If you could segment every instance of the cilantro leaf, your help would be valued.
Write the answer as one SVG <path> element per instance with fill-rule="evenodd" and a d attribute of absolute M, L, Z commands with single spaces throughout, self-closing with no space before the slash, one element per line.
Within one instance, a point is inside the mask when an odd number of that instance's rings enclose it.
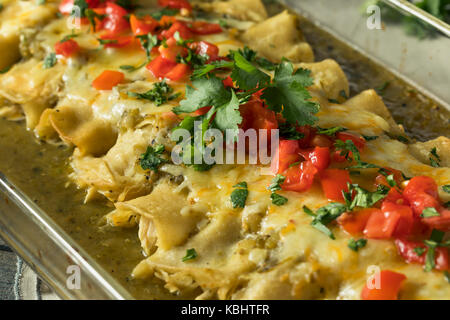
<path fill-rule="evenodd" d="M 234 63 L 234 67 L 232 72 L 231 77 L 237 84 L 240 89 L 249 90 L 253 89 L 267 85 L 270 81 L 270 76 L 256 68 L 253 64 L 246 59 L 237 51 L 233 52 Z"/>
<path fill-rule="evenodd" d="M 326 226 L 336 219 L 342 214 L 348 210 L 346 205 L 339 203 L 334 202 L 327 205 L 318 209 L 311 223 L 313 227 L 322 232 L 334 240 L 335 237 L 331 230 Z M 305 211 L 305 206 L 304 209 Z"/>
<path fill-rule="evenodd" d="M 231 92 L 224 87 L 222 80 L 212 75 L 210 78 L 204 77 L 199 78 L 192 81 L 193 87 L 187 85 L 186 92 L 186 99 L 182 100 L 179 106 L 174 108 L 173 112 L 177 114 L 193 112 L 203 107 L 210 106 L 222 106 L 231 100 Z"/>
<path fill-rule="evenodd" d="M 433 207 L 428 207 L 423 210 L 421 215 L 419 216 L 425 218 L 436 217 L 440 216 L 440 213 Z"/>
<path fill-rule="evenodd" d="M 139 39 L 139 40 L 146 53 L 147 60 L 150 60 L 151 58 L 151 52 L 154 47 L 158 45 L 159 45 L 159 41 L 156 35 L 153 35 L 150 33 L 142 35 L 135 36 Z"/>
<path fill-rule="evenodd" d="M 416 256 L 421 256 L 425 253 L 426 249 L 422 247 L 416 247 L 412 250 L 418 255 Z"/>
<path fill-rule="evenodd" d="M 347 206 L 349 210 L 353 210 L 355 207 L 368 208 L 372 207 L 376 203 L 386 197 L 388 192 L 389 192 L 389 188 L 383 185 L 379 185 L 377 190 L 375 192 L 371 192 L 363 188 L 356 184 L 348 184 L 348 192 L 343 191 L 343 195 Z M 353 199 L 352 201 L 352 195 L 356 192 Z"/>
<path fill-rule="evenodd" d="M 45 58 L 43 63 L 43 67 L 46 69 L 53 67 L 56 63 L 57 62 L 56 55 L 56 54 L 52 52 L 53 53 L 48 54 Z"/>
<path fill-rule="evenodd" d="M 366 246 L 367 242 L 367 239 L 362 238 L 357 240 L 351 239 L 350 239 L 348 243 L 348 247 L 352 250 L 356 252 L 360 249 Z"/>
<path fill-rule="evenodd" d="M 140 160 L 139 158 L 140 164 L 140 166 L 145 170 L 152 170 L 156 172 L 157 171 L 159 166 L 162 164 L 167 162 L 167 160 L 160 157 L 160 156 L 165 150 L 165 149 L 164 145 L 156 145 L 154 149 L 152 146 L 148 146 L 146 151 L 143 155 L 142 153 Z"/>
<path fill-rule="evenodd" d="M 186 254 L 182 259 L 182 262 L 184 262 L 195 259 L 198 255 L 195 249 L 196 248 L 190 248 L 192 249 L 187 249 Z"/>
<path fill-rule="evenodd" d="M 232 187 L 236 188 L 231 194 L 230 199 L 231 197 L 231 201 L 233 208 L 243 208 L 245 207 L 245 203 L 249 194 L 247 184 L 246 182 L 242 182 Z"/>
<path fill-rule="evenodd" d="M 202 77 L 215 70 L 225 68 L 232 68 L 234 64 L 234 63 L 229 61 L 223 60 L 216 60 L 218 61 L 213 61 L 208 64 L 205 64 L 200 66 L 196 66 L 190 79 L 194 79 Z"/>
<path fill-rule="evenodd" d="M 168 7 L 166 7 L 161 10 L 150 13 L 150 17 L 151 15 L 154 19 L 159 20 L 164 16 L 174 16 L 179 13 L 179 10 L 177 9 L 172 9 Z"/>
<path fill-rule="evenodd" d="M 153 88 L 144 93 L 126 92 L 129 96 L 147 100 L 154 102 L 156 106 L 160 106 L 168 101 L 175 99 L 179 96 L 179 93 L 171 95 L 173 88 L 171 87 L 164 80 L 154 84 Z"/>
<path fill-rule="evenodd" d="M 443 191 L 447 193 L 450 193 L 450 185 L 446 185 L 442 186 Z"/>
<path fill-rule="evenodd" d="M 288 199 L 287 198 L 276 193 L 271 193 L 271 195 L 270 197 L 272 201 L 272 205 L 273 204 L 277 206 L 281 206 L 287 203 L 288 201 Z"/>
<path fill-rule="evenodd" d="M 262 97 L 266 102 L 270 109 L 276 112 L 281 112 L 285 119 L 291 124 L 304 125 L 312 125 L 318 119 L 313 115 L 319 111 L 319 107 L 318 103 L 310 101 L 311 96 L 305 88 L 313 84 L 313 80 L 310 76 L 310 70 L 300 68 L 294 72 L 292 63 L 284 59 L 276 68 L 273 81 L 264 91 Z"/>
<path fill-rule="evenodd" d="M 281 186 L 284 182 L 286 178 L 286 177 L 280 174 L 277 174 L 275 178 L 272 181 L 271 185 L 269 185 L 268 190 L 272 191 L 270 192 L 274 192 L 280 190 L 281 190 Z"/>
<path fill-rule="evenodd" d="M 437 153 L 437 149 L 438 148 L 434 147 L 430 150 L 430 155 L 429 159 L 430 161 L 430 165 L 433 167 L 440 167 L 440 161 L 441 161 L 440 157 Z"/>
<path fill-rule="evenodd" d="M 238 126 L 243 120 L 241 115 L 239 111 L 239 101 L 234 91 L 231 89 L 231 99 L 223 105 L 217 108 L 216 115 L 213 121 L 214 125 L 219 129 L 223 131 L 227 129 L 232 129 L 236 130 L 236 136 L 237 134 Z"/>
<path fill-rule="evenodd" d="M 86 10 L 87 10 L 89 6 L 86 1 L 87 0 L 74 0 L 73 7 L 71 12 L 71 16 L 77 17 L 78 11 L 79 9 L 80 14 L 79 18 L 87 17 L 86 16 Z"/>
<path fill-rule="evenodd" d="M 336 133 L 348 130 L 347 128 L 342 127 L 338 126 L 329 128 L 322 128 L 317 126 L 316 128 L 318 129 L 317 134 L 322 134 L 330 136 L 332 136 L 336 135 Z"/>
<path fill-rule="evenodd" d="M 304 134 L 301 133 L 297 131 L 297 129 L 293 126 L 287 123 L 280 123 L 279 126 L 279 133 L 280 137 L 281 137 L 288 140 L 298 140 L 304 138 Z"/>

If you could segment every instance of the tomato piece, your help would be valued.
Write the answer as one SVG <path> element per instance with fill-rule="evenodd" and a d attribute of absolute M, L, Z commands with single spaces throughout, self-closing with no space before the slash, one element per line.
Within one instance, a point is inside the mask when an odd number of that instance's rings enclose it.
<path fill-rule="evenodd" d="M 311 142 L 315 135 L 315 129 L 307 125 L 303 126 L 296 127 L 296 131 L 302 134 L 304 136 L 299 141 L 300 148 L 307 148 L 311 146 Z"/>
<path fill-rule="evenodd" d="M 329 148 L 333 146 L 333 142 L 328 136 L 320 134 L 317 134 L 312 138 L 311 143 L 312 146 L 327 147 Z"/>
<path fill-rule="evenodd" d="M 175 21 L 170 28 L 161 32 L 160 38 L 163 39 L 163 38 L 168 39 L 172 38 L 176 32 L 178 32 L 181 38 L 185 40 L 190 39 L 194 36 L 193 35 L 191 31 L 185 23 L 180 21 Z"/>
<path fill-rule="evenodd" d="M 220 25 L 219 24 L 204 22 L 206 21 L 194 21 L 191 25 L 190 30 L 194 33 L 200 35 L 207 35 L 220 33 L 223 31 Z"/>
<path fill-rule="evenodd" d="M 130 44 L 136 39 L 132 36 L 126 36 L 114 35 L 106 34 L 100 36 L 100 39 L 105 40 L 112 40 L 113 42 L 103 44 L 105 48 L 107 48 L 111 47 L 112 48 L 119 48 L 124 47 Z"/>
<path fill-rule="evenodd" d="M 71 39 L 69 39 L 65 41 L 60 41 L 58 42 L 54 45 L 55 53 L 59 55 L 63 55 L 65 57 L 69 57 L 74 55 L 79 52 L 80 48 L 78 44 L 75 40 Z"/>
<path fill-rule="evenodd" d="M 285 181 L 281 186 L 283 190 L 290 191 L 303 192 L 309 190 L 313 184 L 315 175 L 318 173 L 318 169 L 313 165 L 311 161 L 304 161 L 299 164 L 291 167 L 287 169 L 284 173 L 286 177 Z"/>
<path fill-rule="evenodd" d="M 243 120 L 240 126 L 242 129 L 246 130 L 251 128 L 257 130 L 261 129 L 265 129 L 270 130 L 278 128 L 278 122 L 275 113 L 271 110 L 265 107 L 261 101 L 256 99 L 253 99 L 245 104 L 240 106 L 240 112 Z M 270 135 L 268 133 L 268 138 Z"/>
<path fill-rule="evenodd" d="M 403 191 L 403 196 L 407 199 L 411 206 L 416 216 L 419 216 L 426 207 L 432 207 L 437 209 L 439 208 L 438 193 L 438 187 L 436 183 L 432 178 L 425 176 L 416 176 L 411 179 Z"/>
<path fill-rule="evenodd" d="M 197 55 L 207 55 L 209 58 L 208 62 L 218 60 L 219 56 L 219 48 L 215 45 L 209 42 L 205 41 L 201 41 L 197 42 L 194 42 L 190 44 L 189 45 L 190 48 L 194 50 Z"/>
<path fill-rule="evenodd" d="M 137 18 L 134 14 L 130 14 L 130 23 L 131 29 L 134 35 L 145 35 L 154 31 L 159 24 L 159 22 L 151 17 L 152 16 L 147 15 L 141 18 Z"/>
<path fill-rule="evenodd" d="M 389 212 L 387 216 L 380 210 L 373 212 L 370 216 L 368 220 L 365 228 L 363 232 L 366 237 L 372 239 L 387 239 L 391 238 L 398 224 L 398 222 L 401 218 L 400 214 L 396 212 Z"/>
<path fill-rule="evenodd" d="M 402 205 L 409 205 L 408 201 L 403 196 L 396 188 L 391 188 L 388 193 L 384 200 L 387 201 Z"/>
<path fill-rule="evenodd" d="M 428 251 L 428 247 L 421 242 L 411 241 L 406 240 L 402 239 L 396 239 L 395 242 L 396 247 L 399 254 L 407 263 L 424 265 L 426 260 L 426 255 Z M 449 266 L 448 255 L 448 249 L 443 247 L 437 247 L 435 250 L 435 268 L 438 270 L 448 270 Z M 423 248 L 423 253 L 419 256 L 415 250 L 417 248 Z"/>
<path fill-rule="evenodd" d="M 388 201 L 384 200 L 382 204 L 381 209 L 385 217 L 395 216 L 399 216 L 395 229 L 392 235 L 396 237 L 402 237 L 410 235 L 412 232 L 414 224 L 414 218 L 413 213 L 410 207 L 408 206 L 397 204 L 393 202 Z"/>
<path fill-rule="evenodd" d="M 369 284 L 374 287 L 372 289 L 367 282 L 361 293 L 361 300 L 398 300 L 398 294 L 404 281 L 406 280 L 406 276 L 400 273 L 395 272 L 388 270 L 382 270 L 379 274 L 375 274 L 374 277 L 379 277 L 379 288 L 376 288 L 376 282 Z"/>
<path fill-rule="evenodd" d="M 165 77 L 167 73 L 173 69 L 177 64 L 177 63 L 170 60 L 166 59 L 161 56 L 157 56 L 159 57 L 154 58 L 146 67 L 153 75 L 156 78 L 161 79 Z"/>
<path fill-rule="evenodd" d="M 190 1 L 184 0 L 158 0 L 158 5 L 160 6 L 167 7 L 175 9 L 186 9 L 190 11 L 192 11 L 192 7 L 189 2 Z"/>
<path fill-rule="evenodd" d="M 105 11 L 106 15 L 102 22 L 102 28 L 109 31 L 110 35 L 118 35 L 129 29 L 130 26 L 126 16 L 128 13 L 124 8 L 112 2 L 107 2 Z"/>
<path fill-rule="evenodd" d="M 362 151 L 365 147 L 366 142 L 364 138 L 358 135 L 352 133 L 346 132 L 339 132 L 336 134 L 336 138 L 344 142 L 348 140 L 351 140 L 358 149 L 360 151 Z"/>
<path fill-rule="evenodd" d="M 188 55 L 188 50 L 185 48 L 181 46 L 176 45 L 176 41 L 172 38 L 167 41 L 167 47 L 161 46 L 158 49 L 161 55 L 164 59 L 170 60 L 174 62 L 177 62 L 177 58 L 178 56 L 185 57 Z"/>
<path fill-rule="evenodd" d="M 95 89 L 100 90 L 110 90 L 115 86 L 120 83 L 124 80 L 124 74 L 121 72 L 109 70 L 104 70 L 92 83 L 92 85 Z"/>
<path fill-rule="evenodd" d="M 437 211 L 439 212 L 440 216 L 438 217 L 422 218 L 422 222 L 428 226 L 432 228 L 440 230 L 446 232 L 450 231 L 450 210 L 446 209 L 447 208 L 440 207 Z"/>
<path fill-rule="evenodd" d="M 190 72 L 190 68 L 187 64 L 179 63 L 178 64 L 167 73 L 166 73 L 165 77 L 170 80 L 175 81 L 180 81 L 186 78 Z"/>
<path fill-rule="evenodd" d="M 320 180 L 323 191 L 325 195 L 329 200 L 338 201 L 345 201 L 342 193 L 344 191 L 348 192 L 348 188 L 347 184 L 351 182 L 350 175 L 347 170 L 335 169 L 325 169 L 320 175 Z"/>
<path fill-rule="evenodd" d="M 375 208 L 367 208 L 351 213 L 345 213 L 340 216 L 337 220 L 338 224 L 348 233 L 352 235 L 358 235 L 362 234 L 366 226 L 368 220 L 373 212 L 380 211 L 379 209 Z"/>
<path fill-rule="evenodd" d="M 232 79 L 231 76 L 229 76 L 223 80 L 223 83 L 225 87 L 232 87 L 230 88 L 234 87 L 234 84 Z"/>
<path fill-rule="evenodd" d="M 384 167 L 386 168 L 383 168 L 388 174 L 389 175 L 393 174 L 394 176 L 394 180 L 398 186 L 399 185 L 400 185 L 403 180 L 402 172 L 398 170 L 388 167 Z M 375 179 L 375 181 L 376 185 L 380 185 L 380 184 L 390 187 L 390 186 L 385 176 L 381 174 L 378 174 Z"/>
<path fill-rule="evenodd" d="M 306 152 L 301 152 L 304 157 L 306 160 L 310 160 L 316 168 L 320 171 L 322 171 L 328 167 L 330 163 L 330 151 L 328 147 L 324 147 L 316 146 L 313 150 L 305 151 Z"/>
<path fill-rule="evenodd" d="M 280 140 L 279 145 L 272 160 L 271 169 L 274 174 L 282 173 L 288 169 L 290 165 L 300 160 L 300 156 L 299 151 L 300 151 L 298 141 L 294 140 Z"/>
<path fill-rule="evenodd" d="M 177 21 L 176 18 L 177 17 L 171 16 L 163 15 L 165 16 L 162 16 L 159 22 L 159 25 L 163 28 L 167 28 L 172 25 Z"/>

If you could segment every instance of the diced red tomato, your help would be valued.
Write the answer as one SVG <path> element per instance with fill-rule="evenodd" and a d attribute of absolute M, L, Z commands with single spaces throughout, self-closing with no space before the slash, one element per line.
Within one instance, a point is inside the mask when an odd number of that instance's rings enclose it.
<path fill-rule="evenodd" d="M 429 248 L 422 243 L 423 242 L 409 241 L 402 239 L 396 239 L 395 243 L 398 252 L 403 258 L 407 263 L 418 264 L 425 265 L 426 255 Z M 448 249 L 443 247 L 437 247 L 435 250 L 435 268 L 438 270 L 449 270 Z M 417 248 L 423 249 L 423 253 L 419 256 L 415 250 Z"/>
<path fill-rule="evenodd" d="M 110 90 L 115 86 L 120 83 L 124 80 L 124 74 L 121 72 L 109 70 L 105 70 L 93 81 L 92 85 L 95 89 L 100 90 Z"/>
<path fill-rule="evenodd" d="M 175 21 L 170 28 L 161 32 L 160 37 L 161 39 L 166 38 L 164 39 L 169 39 L 173 37 L 176 32 L 178 32 L 181 38 L 185 40 L 190 39 L 194 36 L 193 35 L 191 31 L 185 23 L 180 21 Z"/>
<path fill-rule="evenodd" d="M 300 148 L 307 148 L 311 146 L 311 140 L 314 138 L 315 134 L 315 129 L 307 125 L 303 126 L 296 127 L 296 131 L 302 134 L 303 136 L 303 138 L 299 140 L 299 144 Z"/>
<path fill-rule="evenodd" d="M 131 29 L 134 35 L 144 35 L 153 32 L 159 24 L 159 22 L 151 17 L 152 16 L 147 15 L 141 18 L 137 18 L 134 14 L 130 14 L 130 21 Z"/>
<path fill-rule="evenodd" d="M 392 237 L 396 228 L 401 217 L 400 213 L 394 212 L 389 212 L 387 216 L 381 210 L 373 211 L 368 220 L 365 228 L 363 232 L 366 237 L 372 239 L 388 239 Z"/>
<path fill-rule="evenodd" d="M 59 11 L 63 14 L 71 14 L 74 3 L 74 0 L 63 0 L 59 5 Z M 86 0 L 86 4 L 87 3 L 89 8 L 94 8 L 98 6 L 100 1 L 98 0 Z"/>
<path fill-rule="evenodd" d="M 355 212 L 342 214 L 337 220 L 338 224 L 348 233 L 352 235 L 358 235 L 362 234 L 364 230 L 368 220 L 373 212 L 380 211 L 379 209 L 375 208 L 366 208 Z"/>
<path fill-rule="evenodd" d="M 385 200 L 382 204 L 381 209 L 385 217 L 390 217 L 396 215 L 400 216 L 394 231 L 392 235 L 396 237 L 404 237 L 410 235 L 412 232 L 414 224 L 414 218 L 412 210 L 409 206 L 401 205 Z"/>
<path fill-rule="evenodd" d="M 282 173 L 288 169 L 290 165 L 300 160 L 300 156 L 299 152 L 300 150 L 299 145 L 297 140 L 280 140 L 279 145 L 272 160 L 271 169 L 274 174 Z"/>
<path fill-rule="evenodd" d="M 159 25 L 163 28 L 167 28 L 173 24 L 177 21 L 175 17 L 173 16 L 169 16 L 165 15 L 163 16 L 162 16 L 159 22 Z"/>
<path fill-rule="evenodd" d="M 399 186 L 403 179 L 402 172 L 398 170 L 391 168 L 387 167 L 383 169 L 390 175 L 393 174 L 394 176 L 394 180 Z M 378 185 L 382 184 L 383 185 L 390 187 L 390 186 L 385 176 L 381 174 L 378 174 L 375 179 L 375 183 Z"/>
<path fill-rule="evenodd" d="M 450 231 L 450 210 L 442 207 L 440 207 L 437 211 L 439 212 L 440 216 L 438 217 L 422 218 L 422 222 L 428 226 L 432 228 L 440 230 L 446 232 Z"/>
<path fill-rule="evenodd" d="M 230 88 L 234 87 L 234 84 L 232 79 L 231 76 L 229 76 L 223 80 L 223 83 L 225 87 L 232 87 Z"/>
<path fill-rule="evenodd" d="M 161 46 L 158 49 L 162 57 L 173 62 L 176 62 L 178 56 L 186 57 L 188 54 L 188 50 L 185 48 L 181 46 L 177 45 L 175 39 L 172 38 L 167 41 L 167 47 Z"/>
<path fill-rule="evenodd" d="M 190 11 L 192 11 L 192 7 L 189 2 L 190 1 L 184 0 L 158 0 L 158 5 L 160 6 L 167 7 L 175 9 L 186 9 Z"/>
<path fill-rule="evenodd" d="M 187 64 L 179 63 L 164 76 L 168 79 L 174 81 L 180 81 L 186 78 L 190 72 L 190 68 Z"/>
<path fill-rule="evenodd" d="M 406 280 L 406 276 L 400 273 L 395 272 L 388 270 L 382 270 L 379 274 L 375 274 L 374 277 L 379 277 L 379 288 L 376 287 L 377 283 L 375 282 L 370 284 L 366 283 L 361 293 L 361 300 L 398 300 L 398 294 L 404 281 Z"/>
<path fill-rule="evenodd" d="M 314 146 L 324 147 L 328 147 L 328 148 L 333 146 L 333 142 L 328 136 L 320 134 L 317 134 L 316 136 L 315 134 L 311 141 L 311 145 Z"/>
<path fill-rule="evenodd" d="M 302 155 L 306 160 L 310 160 L 319 171 L 321 171 L 325 169 L 329 166 L 330 162 L 330 151 L 328 147 L 323 147 L 317 146 L 313 149 L 305 150 L 300 151 Z"/>
<path fill-rule="evenodd" d="M 349 172 L 347 170 L 335 169 L 325 169 L 320 175 L 320 181 L 325 195 L 329 200 L 338 201 L 344 201 L 342 192 L 344 191 L 348 192 L 348 188 L 347 183 L 351 183 Z"/>
<path fill-rule="evenodd" d="M 438 187 L 436 183 L 432 178 L 425 176 L 416 176 L 411 179 L 403 191 L 403 196 L 407 199 L 411 206 L 416 216 L 420 216 L 425 208 L 432 207 L 437 209 L 439 208 L 438 193 Z"/>
<path fill-rule="evenodd" d="M 115 48 L 119 48 L 124 47 L 129 45 L 133 42 L 135 38 L 132 36 L 126 36 L 114 35 L 106 34 L 100 36 L 100 39 L 105 40 L 111 40 L 111 42 L 109 43 L 105 43 L 104 46 L 106 48 L 110 48 L 108 47 Z"/>
<path fill-rule="evenodd" d="M 365 148 L 365 146 L 366 142 L 364 138 L 358 135 L 347 132 L 339 132 L 336 134 L 336 138 L 340 140 L 346 142 L 344 141 L 350 140 L 353 142 L 360 152 L 361 151 Z"/>
<path fill-rule="evenodd" d="M 154 77 L 160 79 L 164 78 L 167 74 L 169 72 L 177 65 L 177 63 L 171 60 L 166 59 L 161 56 L 159 56 L 155 58 L 145 67 L 149 70 L 150 70 Z"/>
<path fill-rule="evenodd" d="M 189 45 L 190 48 L 194 50 L 196 54 L 201 55 L 207 55 L 209 58 L 208 62 L 217 60 L 219 57 L 219 48 L 215 45 L 211 43 L 204 41 L 200 41 L 198 42 L 194 42 L 190 44 Z"/>
<path fill-rule="evenodd" d="M 191 26 L 190 29 L 191 29 L 193 33 L 200 35 L 205 35 L 221 33 L 223 31 L 220 25 L 219 24 L 204 22 L 206 21 L 194 21 Z"/>
<path fill-rule="evenodd" d="M 243 120 L 240 126 L 244 131 L 251 128 L 257 130 L 261 129 L 270 130 L 278 128 L 278 124 L 275 113 L 271 110 L 265 107 L 261 101 L 254 98 L 245 104 L 240 106 L 240 112 Z M 270 137 L 270 133 L 268 133 L 268 138 Z"/>
<path fill-rule="evenodd" d="M 318 173 L 318 169 L 313 165 L 311 161 L 304 161 L 299 164 L 288 168 L 285 172 L 286 180 L 282 185 L 282 189 L 289 191 L 303 192 L 309 190 L 313 184 L 315 175 Z"/>
<path fill-rule="evenodd" d="M 55 53 L 59 55 L 63 55 L 65 57 L 69 57 L 74 55 L 79 52 L 80 48 L 78 44 L 75 40 L 71 39 L 64 41 L 60 41 L 58 42 L 54 45 Z"/>
<path fill-rule="evenodd" d="M 397 204 L 404 205 L 409 205 L 408 201 L 404 198 L 402 194 L 395 188 L 391 188 L 388 193 L 385 199 L 385 201 L 389 201 Z"/>
<path fill-rule="evenodd" d="M 112 2 L 107 2 L 105 11 L 107 16 L 102 20 L 102 29 L 108 30 L 110 35 L 118 35 L 128 30 L 130 26 L 126 16 L 128 13 L 124 8 Z"/>

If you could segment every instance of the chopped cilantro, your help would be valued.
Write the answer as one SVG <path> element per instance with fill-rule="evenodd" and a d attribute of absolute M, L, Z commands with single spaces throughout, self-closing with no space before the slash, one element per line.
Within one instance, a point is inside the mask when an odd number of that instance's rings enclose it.
<path fill-rule="evenodd" d="M 313 115 L 319 111 L 319 107 L 318 103 L 309 100 L 311 96 L 306 88 L 313 84 L 313 80 L 310 76 L 311 71 L 306 69 L 300 68 L 294 72 L 292 63 L 284 59 L 276 68 L 273 81 L 264 91 L 262 97 L 270 108 L 276 112 L 281 112 L 284 118 L 290 123 L 298 125 L 312 125 L 318 119 Z"/>
<path fill-rule="evenodd" d="M 175 99 L 180 95 L 179 93 L 175 94 L 170 94 L 173 92 L 173 88 L 171 87 L 163 80 L 162 82 L 154 83 L 153 88 L 144 93 L 127 92 L 128 95 L 140 99 L 148 100 L 154 102 L 156 106 L 160 106 L 168 101 Z"/>
<path fill-rule="evenodd" d="M 118 43 L 118 40 L 116 39 L 101 39 L 99 38 L 97 39 L 100 44 L 101 45 L 103 46 L 107 44 L 114 44 Z"/>
<path fill-rule="evenodd" d="M 315 214 L 311 225 L 318 230 L 322 232 L 334 240 L 335 236 L 327 226 L 327 225 L 335 220 L 342 214 L 348 210 L 346 205 L 341 203 L 333 202 L 335 203 L 330 203 L 325 206 L 318 209 Z M 311 215 L 311 212 L 306 213 Z M 302 208 L 305 209 L 306 205 Z"/>
<path fill-rule="evenodd" d="M 350 239 L 348 243 L 348 247 L 352 250 L 356 252 L 360 249 L 366 246 L 367 242 L 367 240 L 363 238 L 357 240 L 351 239 Z"/>
<path fill-rule="evenodd" d="M 440 216 L 439 212 L 433 207 L 428 207 L 423 210 L 421 215 L 419 216 L 425 218 L 436 217 Z"/>
<path fill-rule="evenodd" d="M 179 10 L 177 9 L 173 9 L 166 7 L 161 10 L 153 12 L 150 14 L 154 19 L 159 20 L 164 16 L 174 16 L 179 13 Z"/>
<path fill-rule="evenodd" d="M 66 42 L 67 41 L 78 36 L 78 34 L 73 33 L 68 35 L 67 35 L 62 38 L 62 40 L 60 40 L 60 43 Z"/>
<path fill-rule="evenodd" d="M 271 185 L 269 185 L 268 190 L 272 191 L 270 192 L 275 192 L 279 190 L 281 190 L 281 186 L 284 182 L 286 178 L 286 177 L 280 174 L 277 174 L 275 178 L 272 181 Z"/>
<path fill-rule="evenodd" d="M 450 185 L 446 185 L 442 186 L 443 191 L 447 193 L 450 193 Z"/>
<path fill-rule="evenodd" d="M 444 276 L 447 282 L 450 283 L 450 275 L 449 271 L 444 271 Z"/>
<path fill-rule="evenodd" d="M 99 14 L 94 11 L 95 10 L 90 9 L 86 9 L 85 12 L 85 14 L 92 28 L 92 31 L 95 32 L 96 30 L 96 23 L 95 19 L 103 20 L 106 16 L 106 15 Z"/>
<path fill-rule="evenodd" d="M 247 184 L 246 182 L 242 182 L 232 187 L 236 188 L 231 194 L 230 199 L 231 197 L 231 201 L 233 208 L 243 208 L 245 207 L 245 203 L 248 196 L 248 189 Z"/>
<path fill-rule="evenodd" d="M 343 191 L 343 194 L 348 210 L 353 210 L 355 207 L 368 208 L 372 207 L 374 204 L 386 197 L 388 192 L 389 192 L 389 188 L 383 185 L 379 185 L 376 191 L 372 192 L 368 191 L 356 184 L 348 184 L 348 192 Z M 353 200 L 352 198 L 352 194 L 355 194 Z"/>
<path fill-rule="evenodd" d="M 186 254 L 182 259 L 182 262 L 184 262 L 195 259 L 198 255 L 195 249 L 193 248 L 189 249 L 187 249 Z"/>
<path fill-rule="evenodd" d="M 416 247 L 412 250 L 418 255 L 416 256 L 421 256 L 425 253 L 426 249 L 422 247 Z"/>
<path fill-rule="evenodd" d="M 151 53 L 152 49 L 160 43 L 156 35 L 152 35 L 151 33 L 147 33 L 149 34 L 135 36 L 139 39 L 139 40 L 146 53 L 147 60 L 150 60 L 151 58 Z"/>
<path fill-rule="evenodd" d="M 447 241 L 447 243 L 442 243 L 442 241 L 445 235 L 445 232 L 435 229 L 433 229 L 429 240 L 425 240 L 424 242 L 428 249 L 426 256 L 424 270 L 428 272 L 434 269 L 435 267 L 435 249 L 439 246 L 448 246 L 450 245 Z"/>
<path fill-rule="evenodd" d="M 342 127 L 338 126 L 329 128 L 322 128 L 317 126 L 316 128 L 318 129 L 317 134 L 322 134 L 330 136 L 335 136 L 336 134 L 336 133 L 348 130 L 347 128 Z"/>
<path fill-rule="evenodd" d="M 287 123 L 280 123 L 279 126 L 279 133 L 280 137 L 281 137 L 288 140 L 298 140 L 304 138 L 304 134 L 301 133 L 297 131 L 297 129 L 293 126 Z"/>
<path fill-rule="evenodd" d="M 378 138 L 378 136 L 374 136 L 362 135 L 363 137 L 366 141 L 370 141 L 374 140 Z"/>
<path fill-rule="evenodd" d="M 288 201 L 288 199 L 287 198 L 276 193 L 271 193 L 270 199 L 271 198 L 273 204 L 279 206 L 281 206 L 287 203 Z"/>
<path fill-rule="evenodd" d="M 49 54 L 44 58 L 43 67 L 46 69 L 53 67 L 56 63 L 57 62 L 56 55 L 56 54 L 52 52 L 52 53 Z"/>
<path fill-rule="evenodd" d="M 152 170 L 156 172 L 157 171 L 159 166 L 164 163 L 168 161 L 167 160 L 160 157 L 160 156 L 165 150 L 165 149 L 164 145 L 157 145 L 153 148 L 152 146 L 148 146 L 146 151 L 143 155 L 142 153 L 140 160 L 139 158 L 140 164 L 140 166 L 145 170 Z"/>
<path fill-rule="evenodd" d="M 256 67 L 242 55 L 239 52 L 235 51 L 233 53 L 233 58 L 235 63 L 234 67 L 232 71 L 231 77 L 237 84 L 240 89 L 249 90 L 265 86 L 270 82 L 270 76 L 260 70 Z"/>
<path fill-rule="evenodd" d="M 147 64 L 147 62 L 145 62 L 137 66 L 127 65 L 122 65 L 118 67 L 122 70 L 124 70 L 130 72 L 136 71 L 137 70 L 141 68 Z"/>
<path fill-rule="evenodd" d="M 336 140 L 335 142 L 335 146 L 336 150 L 340 150 L 340 155 L 343 156 L 349 161 L 355 160 L 358 164 L 348 167 L 350 169 L 359 169 L 376 168 L 380 168 L 379 166 L 361 161 L 361 159 L 359 151 L 355 145 L 352 140 L 346 140 L 345 142 L 340 140 Z M 351 152 L 353 156 L 353 160 L 350 156 L 350 152 Z"/>
<path fill-rule="evenodd" d="M 437 152 L 437 148 L 435 147 L 433 147 L 430 151 L 430 158 L 429 156 L 430 165 L 433 167 L 440 167 L 440 161 L 441 161 L 440 157 Z"/>

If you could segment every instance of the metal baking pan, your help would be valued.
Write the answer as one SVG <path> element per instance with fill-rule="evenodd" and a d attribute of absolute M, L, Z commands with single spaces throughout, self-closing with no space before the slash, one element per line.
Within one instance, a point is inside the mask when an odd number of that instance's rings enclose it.
<path fill-rule="evenodd" d="M 400 23 L 393 21 L 384 21 L 381 15 L 382 29 L 371 29 L 367 27 L 368 16 L 365 12 L 365 0 L 284 0 L 284 4 L 309 20 L 319 27 L 381 65 L 402 79 L 450 110 L 450 92 L 448 88 L 450 73 L 450 65 L 448 61 L 450 45 L 450 27 L 402 0 L 384 0 L 397 14 L 397 19 L 412 15 L 425 24 L 433 36 L 419 38 L 406 34 Z M 133 299 L 132 295 L 107 272 L 33 201 L 10 182 L 7 177 L 0 173 L 0 234 L 12 247 L 55 291 L 62 299 Z M 78 266 L 81 273 L 80 288 L 75 288 L 68 283 L 73 272 L 73 266 Z"/>

